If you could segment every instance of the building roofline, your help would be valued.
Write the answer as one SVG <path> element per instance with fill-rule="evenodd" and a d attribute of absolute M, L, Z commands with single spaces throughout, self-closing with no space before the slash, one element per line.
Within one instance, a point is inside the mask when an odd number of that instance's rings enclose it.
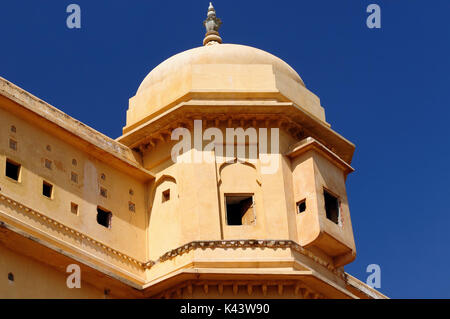
<path fill-rule="evenodd" d="M 290 158 L 294 158 L 299 156 L 303 154 L 312 149 L 316 150 L 330 159 L 340 167 L 341 167 L 345 174 L 345 176 L 354 171 L 354 170 L 350 165 L 324 145 L 312 137 L 308 137 L 290 146 L 289 150 L 284 154 Z"/>
<path fill-rule="evenodd" d="M 345 273 L 346 277 L 346 282 L 348 286 L 359 293 L 358 295 L 363 294 L 367 296 L 368 298 L 379 299 L 388 299 L 390 298 L 375 289 L 369 286 L 365 283 L 347 273 Z"/>
<path fill-rule="evenodd" d="M 131 168 L 131 174 L 142 180 L 147 180 L 155 178 L 151 173 L 143 168 L 136 159 L 131 149 L 119 142 L 103 134 L 75 119 L 58 109 L 5 79 L 0 76 L 0 97 L 4 97 L 9 100 L 20 106 L 23 110 L 19 110 L 10 105 L 9 109 L 17 114 L 29 113 L 40 118 L 45 122 L 50 123 L 58 129 L 64 131 L 76 139 L 79 143 L 70 143 L 88 152 L 92 155 L 102 161 L 106 161 L 121 170 L 127 172 Z M 47 131 L 51 131 L 51 127 L 43 126 Z M 3 108 L 8 109 L 8 105 L 0 105 Z"/>

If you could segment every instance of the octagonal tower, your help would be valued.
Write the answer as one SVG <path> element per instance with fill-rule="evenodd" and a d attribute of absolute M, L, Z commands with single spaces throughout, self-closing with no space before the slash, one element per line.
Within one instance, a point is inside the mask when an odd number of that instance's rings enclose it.
<path fill-rule="evenodd" d="M 232 290 L 250 275 L 256 280 L 245 285 L 267 285 L 268 280 L 290 283 L 285 287 L 293 291 L 307 283 L 322 286 L 313 293 L 317 296 L 338 295 L 338 288 L 329 289 L 319 283 L 327 277 L 343 287 L 345 281 L 343 267 L 355 258 L 356 253 L 345 185 L 346 175 L 353 171 L 350 165 L 354 149 L 353 144 L 332 130 L 325 118 L 325 113 L 318 97 L 308 90 L 298 73 L 285 62 L 271 54 L 249 46 L 223 43 L 218 31 L 220 23 L 211 4 L 205 26 L 207 30 L 203 46 L 182 52 L 161 63 L 147 75 L 130 101 L 126 125 L 118 141 L 133 149 L 142 159 L 142 166 L 156 177 L 148 188 L 148 259 L 156 261 L 148 276 L 156 281 L 164 279 L 162 294 L 190 285 L 181 277 L 167 274 L 192 272 L 201 273 L 203 282 L 220 290 L 220 279 L 227 275 Z M 179 150 L 180 143 L 186 146 L 174 156 L 174 149 Z M 190 295 L 203 296 L 204 292 L 193 293 L 191 285 Z M 241 141 L 236 132 L 245 133 Z M 239 147 L 246 156 L 238 156 Z M 268 156 L 273 169 L 268 169 Z M 168 276 L 177 283 L 169 284 Z M 230 129 L 236 135 L 226 135 Z M 256 139 L 250 137 L 251 133 L 256 133 Z M 235 150 L 230 155 L 225 150 Z"/>

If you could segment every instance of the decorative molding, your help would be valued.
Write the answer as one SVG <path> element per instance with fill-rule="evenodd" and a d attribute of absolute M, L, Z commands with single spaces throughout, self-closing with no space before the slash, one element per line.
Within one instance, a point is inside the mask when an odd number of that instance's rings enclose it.
<path fill-rule="evenodd" d="M 321 265 L 342 279 L 346 280 L 346 273 L 336 268 L 331 264 L 315 255 L 301 246 L 297 243 L 291 240 L 256 240 L 254 239 L 242 240 L 193 241 L 169 251 L 164 254 L 155 261 L 151 260 L 146 262 L 142 262 L 117 250 L 112 248 L 97 240 L 82 233 L 38 212 L 3 194 L 0 194 L 0 200 L 23 212 L 40 220 L 48 226 L 56 230 L 63 231 L 75 238 L 86 241 L 92 245 L 103 250 L 103 251 L 111 256 L 116 256 L 129 264 L 137 266 L 143 270 L 150 269 L 155 265 L 185 254 L 196 249 L 205 249 L 252 248 L 277 249 L 291 249 L 311 259 L 315 262 Z"/>
<path fill-rule="evenodd" d="M 228 127 L 241 127 L 245 129 L 252 127 L 276 127 L 284 130 L 296 139 L 301 139 L 311 135 L 306 129 L 287 116 L 282 114 L 221 114 L 223 113 L 211 114 L 193 113 L 189 112 L 180 117 L 179 115 L 170 119 L 168 124 L 163 126 L 151 133 L 147 133 L 146 137 L 134 143 L 129 147 L 141 152 L 148 151 L 154 148 L 160 143 L 171 140 L 171 132 L 178 127 L 182 127 L 192 129 L 194 120 L 203 120 L 203 129 L 211 127 L 218 127 L 222 124 Z M 167 136 L 162 140 L 161 135 Z"/>
<path fill-rule="evenodd" d="M 175 184 L 177 184 L 176 178 L 172 176 L 167 174 L 163 174 L 163 175 L 159 177 L 156 181 L 154 185 L 154 189 L 155 189 L 161 184 L 165 181 L 167 180 L 174 183 Z"/>
<path fill-rule="evenodd" d="M 335 268 L 333 265 L 315 255 L 310 251 L 305 249 L 297 243 L 291 240 L 260 240 L 251 239 L 247 240 L 228 240 L 206 241 L 194 241 L 179 247 L 168 252 L 163 255 L 157 260 L 148 265 L 146 264 L 146 268 L 150 268 L 154 265 L 174 258 L 196 249 L 207 249 L 248 248 L 257 248 L 280 249 L 291 249 L 311 259 L 315 262 L 326 268 L 342 279 L 346 278 L 345 272 Z"/>
<path fill-rule="evenodd" d="M 324 295 L 312 289 L 300 280 L 218 280 L 188 280 L 151 297 L 164 299 L 181 298 L 183 297 L 183 292 L 190 296 L 192 296 L 194 292 L 194 287 L 197 287 L 199 292 L 201 292 L 206 295 L 211 294 L 212 288 L 215 287 L 219 295 L 223 295 L 224 291 L 224 287 L 230 287 L 232 294 L 236 296 L 240 292 L 249 296 L 253 295 L 259 291 L 265 296 L 267 296 L 269 287 L 274 287 L 278 296 L 282 297 L 288 290 L 285 288 L 292 287 L 294 295 L 304 299 L 321 299 L 326 298 Z"/>
<path fill-rule="evenodd" d="M 139 266 L 142 270 L 144 267 L 144 263 L 139 261 L 132 257 L 108 246 L 101 242 L 92 238 L 47 216 L 35 210 L 30 208 L 23 204 L 3 194 L 0 195 L 0 200 L 5 202 L 14 208 L 19 210 L 23 212 L 27 215 L 31 217 L 35 217 L 49 227 L 56 230 L 61 231 L 65 231 L 67 235 L 74 237 L 81 241 L 85 241 L 98 248 L 102 249 L 106 253 L 111 256 L 115 256 L 124 261 L 132 265 Z"/>
<path fill-rule="evenodd" d="M 249 161 L 250 160 L 240 161 L 236 156 L 232 159 L 224 162 L 220 164 L 218 171 L 219 171 L 219 178 L 217 184 L 219 187 L 222 183 L 222 172 L 226 167 L 237 164 L 245 165 L 254 169 L 257 175 L 257 177 L 255 180 L 258 185 L 259 186 L 263 185 L 261 181 L 262 179 L 260 175 L 259 168 L 254 164 Z"/>
<path fill-rule="evenodd" d="M 284 155 L 292 159 L 297 157 L 303 154 L 312 149 L 318 152 L 323 156 L 327 158 L 335 163 L 344 171 L 346 175 L 347 175 L 355 170 L 346 162 L 336 154 L 334 153 L 332 149 L 327 148 L 326 146 L 315 139 L 311 137 L 308 137 L 304 139 L 290 146 L 290 147 Z"/>

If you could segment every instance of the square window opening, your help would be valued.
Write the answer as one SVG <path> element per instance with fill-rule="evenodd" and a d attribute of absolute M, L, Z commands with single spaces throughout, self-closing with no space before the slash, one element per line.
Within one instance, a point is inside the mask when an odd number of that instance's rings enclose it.
<path fill-rule="evenodd" d="M 16 181 L 19 181 L 20 172 L 21 168 L 21 165 L 12 161 L 8 159 L 7 158 L 6 163 L 5 175 L 10 178 Z"/>
<path fill-rule="evenodd" d="M 49 183 L 44 181 L 43 183 L 42 194 L 47 197 L 50 198 L 52 198 L 53 192 L 53 185 Z"/>
<path fill-rule="evenodd" d="M 226 211 L 226 215 L 227 225 L 234 226 L 247 225 L 251 225 L 255 223 L 255 217 L 253 209 L 253 195 L 225 195 Z"/>
<path fill-rule="evenodd" d="M 52 167 L 52 161 L 47 159 L 45 159 L 45 168 L 50 169 L 51 171 Z"/>
<path fill-rule="evenodd" d="M 170 189 L 168 189 L 162 192 L 162 201 L 163 203 L 169 201 L 170 199 Z"/>
<path fill-rule="evenodd" d="M 97 223 L 107 228 L 109 228 L 111 227 L 111 223 L 112 213 L 109 211 L 100 207 L 97 207 Z"/>
<path fill-rule="evenodd" d="M 71 205 L 71 213 L 77 215 L 78 215 L 78 205 L 72 202 Z"/>
<path fill-rule="evenodd" d="M 9 140 L 9 145 L 10 149 L 15 150 L 13 151 L 17 151 L 17 141 L 16 141 L 12 139 Z"/>
<path fill-rule="evenodd" d="M 71 181 L 74 183 L 78 183 L 78 175 L 76 173 L 72 172 L 71 173 Z"/>
<path fill-rule="evenodd" d="M 304 199 L 300 201 L 297 204 L 297 212 L 298 214 L 302 213 L 306 211 L 306 199 Z"/>
<path fill-rule="evenodd" d="M 335 196 L 328 192 L 328 191 L 324 190 L 324 198 L 325 202 L 326 218 L 339 225 L 340 214 L 339 203 L 339 199 Z"/>
<path fill-rule="evenodd" d="M 129 211 L 134 212 L 135 212 L 135 204 L 132 202 L 127 203 L 129 204 Z"/>
<path fill-rule="evenodd" d="M 100 189 L 100 195 L 103 197 L 107 198 L 107 189 L 106 189 L 102 187 Z"/>

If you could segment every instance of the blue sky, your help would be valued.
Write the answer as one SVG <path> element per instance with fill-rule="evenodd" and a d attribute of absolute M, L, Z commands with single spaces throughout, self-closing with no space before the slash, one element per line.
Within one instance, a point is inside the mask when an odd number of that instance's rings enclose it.
<path fill-rule="evenodd" d="M 331 127 L 357 145 L 352 166 L 357 170 L 347 178 L 347 187 L 358 255 L 356 261 L 346 267 L 346 271 L 365 281 L 367 265 L 374 263 L 381 266 L 381 291 L 392 298 L 450 298 L 450 248 L 449 171 L 450 61 L 450 0 L 387 0 L 245 1 L 215 0 L 214 5 L 223 23 L 221 34 L 224 42 L 250 45 L 271 52 L 289 63 L 300 75 L 309 89 L 320 97 Z M 134 95 L 140 83 L 148 72 L 165 59 L 181 51 L 201 45 L 204 34 L 203 22 L 209 1 L 117 1 L 113 0 L 31 1 L 17 0 L 3 3 L 0 12 L 0 25 L 2 32 L 0 56 L 0 75 L 79 120 L 107 135 L 116 138 L 121 134 L 129 98 Z M 71 2 L 81 5 L 81 30 L 66 28 L 66 8 Z M 381 6 L 381 29 L 368 29 L 366 25 L 366 7 L 373 2 Z"/>

